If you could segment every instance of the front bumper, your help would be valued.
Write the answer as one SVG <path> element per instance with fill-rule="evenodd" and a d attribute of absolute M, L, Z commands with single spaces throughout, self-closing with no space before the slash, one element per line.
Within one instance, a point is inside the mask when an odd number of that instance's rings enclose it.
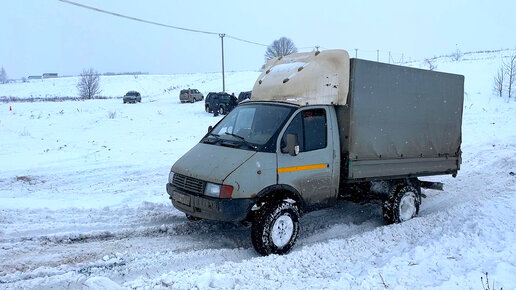
<path fill-rule="evenodd" d="M 185 213 L 198 218 L 221 221 L 241 221 L 245 220 L 254 204 L 255 204 L 258 198 L 238 199 L 222 199 L 198 195 L 186 192 L 175 187 L 171 184 L 167 183 L 166 188 L 173 205 L 177 209 Z"/>

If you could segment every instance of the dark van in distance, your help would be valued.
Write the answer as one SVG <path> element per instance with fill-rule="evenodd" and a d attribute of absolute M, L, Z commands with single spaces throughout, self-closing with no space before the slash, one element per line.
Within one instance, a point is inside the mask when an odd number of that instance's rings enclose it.
<path fill-rule="evenodd" d="M 252 91 L 243 91 L 242 93 L 241 91 L 238 97 L 238 103 L 239 103 L 247 99 L 251 99 L 251 95 Z"/>
<path fill-rule="evenodd" d="M 211 113 L 215 110 L 217 110 L 219 114 L 226 114 L 230 112 L 235 107 L 238 105 L 238 101 L 236 97 L 224 92 L 220 92 L 218 93 L 214 92 L 210 92 L 207 96 L 205 100 L 205 112 Z"/>

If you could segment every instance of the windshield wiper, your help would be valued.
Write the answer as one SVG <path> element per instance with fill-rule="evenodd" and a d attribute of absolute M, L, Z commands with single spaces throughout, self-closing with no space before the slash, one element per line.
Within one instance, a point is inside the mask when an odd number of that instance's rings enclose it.
<path fill-rule="evenodd" d="M 257 146 L 253 145 L 247 141 L 244 137 L 233 133 L 227 132 L 224 133 L 227 135 L 229 135 L 237 138 L 241 140 L 247 145 L 252 148 L 256 150 L 257 148 Z"/>
<path fill-rule="evenodd" d="M 206 143 L 212 144 L 216 143 L 218 138 L 220 137 L 220 135 L 213 133 L 209 132 L 211 133 L 208 133 L 207 137 L 203 139 L 203 141 L 201 142 Z M 213 136 L 217 138 L 217 139 L 211 139 L 208 137 Z"/>

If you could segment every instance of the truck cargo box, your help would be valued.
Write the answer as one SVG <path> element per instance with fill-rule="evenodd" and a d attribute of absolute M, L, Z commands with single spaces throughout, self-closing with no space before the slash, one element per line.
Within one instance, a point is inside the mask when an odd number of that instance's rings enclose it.
<path fill-rule="evenodd" d="M 460 167 L 461 159 L 461 129 L 464 91 L 464 76 L 356 59 L 350 59 L 350 79 L 347 105 L 336 107 L 339 121 L 342 157 L 344 155 L 343 171 L 345 179 L 375 178 L 393 176 L 416 176 L 442 174 L 455 174 Z"/>

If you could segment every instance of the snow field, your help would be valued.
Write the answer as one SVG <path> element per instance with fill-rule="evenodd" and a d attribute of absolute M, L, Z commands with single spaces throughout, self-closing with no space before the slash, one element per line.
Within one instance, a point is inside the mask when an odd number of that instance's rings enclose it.
<path fill-rule="evenodd" d="M 192 223 L 171 206 L 164 188 L 170 166 L 205 134 L 207 127 L 221 119 L 204 112 L 204 102 L 180 104 L 178 98 L 180 88 L 195 87 L 206 93 L 220 87 L 220 76 L 216 74 L 157 76 L 147 75 L 102 77 L 104 94 L 115 99 L 65 102 L 0 103 L 0 288 L 72 288 L 145 288 L 304 289 L 308 288 L 353 289 L 482 289 L 480 278 L 487 272 L 496 289 L 516 289 L 516 175 L 516 129 L 516 103 L 491 96 L 492 77 L 498 68 L 499 59 L 489 57 L 481 60 L 437 63 L 437 70 L 463 74 L 467 77 L 463 124 L 463 162 L 457 178 L 445 176 L 427 178 L 445 183 L 445 192 L 426 190 L 419 217 L 404 223 L 384 226 L 379 203 L 361 205 L 341 201 L 336 207 L 307 214 L 301 220 L 301 233 L 296 245 L 289 255 L 261 257 L 254 252 L 250 239 L 250 229 L 237 224 L 206 221 Z M 0 96 L 69 96 L 76 90 L 73 77 L 20 84 L 0 85 Z M 226 85 L 237 92 L 251 89 L 258 72 L 242 72 L 229 74 Z M 120 96 L 133 88 L 143 94 L 142 104 L 123 105 Z"/>

